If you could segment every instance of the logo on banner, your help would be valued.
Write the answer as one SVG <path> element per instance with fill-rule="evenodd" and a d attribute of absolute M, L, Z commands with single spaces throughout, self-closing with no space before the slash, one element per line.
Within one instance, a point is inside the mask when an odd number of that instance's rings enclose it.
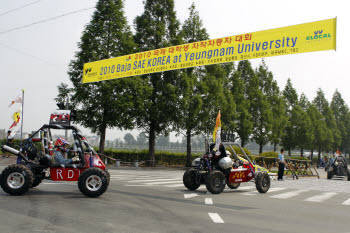
<path fill-rule="evenodd" d="M 308 36 L 307 35 L 306 40 L 321 40 L 327 38 L 331 38 L 331 34 L 329 33 L 324 33 L 323 30 L 316 30 L 318 31 L 314 31 L 314 35 L 310 36 Z"/>
<path fill-rule="evenodd" d="M 85 74 L 89 74 L 87 73 L 91 72 L 92 69 L 91 68 L 87 68 L 86 70 L 85 68 Z"/>

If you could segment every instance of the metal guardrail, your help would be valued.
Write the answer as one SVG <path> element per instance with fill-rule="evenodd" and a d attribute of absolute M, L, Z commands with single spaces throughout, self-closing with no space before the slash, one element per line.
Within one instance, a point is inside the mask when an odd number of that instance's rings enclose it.
<path fill-rule="evenodd" d="M 114 161 L 115 167 L 127 166 L 128 167 L 136 167 L 136 168 L 145 164 L 148 161 L 140 161 L 136 160 L 132 162 L 124 162 L 118 159 L 116 159 L 112 157 L 108 156 L 104 154 L 99 154 L 99 156 L 103 157 L 105 165 L 108 165 L 108 159 Z"/>
<path fill-rule="evenodd" d="M 311 161 L 312 160 L 304 160 L 292 159 L 286 158 L 286 175 L 291 175 L 293 179 L 297 179 L 300 177 L 315 177 L 320 178 L 319 174 L 316 168 L 317 167 L 312 166 Z M 264 157 L 255 157 L 255 159 L 259 159 L 259 161 L 255 163 L 266 168 L 271 171 L 275 168 L 278 169 L 278 159 L 276 158 Z M 273 162 L 268 162 L 265 160 L 273 160 Z"/>

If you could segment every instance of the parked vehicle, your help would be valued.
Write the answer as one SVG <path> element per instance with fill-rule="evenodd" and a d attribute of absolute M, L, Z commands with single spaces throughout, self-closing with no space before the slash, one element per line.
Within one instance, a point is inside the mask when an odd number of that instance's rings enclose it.
<path fill-rule="evenodd" d="M 330 160 L 330 162 L 327 168 L 327 179 L 331 179 L 335 176 L 346 176 L 348 181 L 350 181 L 350 170 L 348 169 L 348 165 L 346 160 L 344 156 L 340 155 L 339 155 L 334 159 Z"/>
<path fill-rule="evenodd" d="M 214 194 L 218 194 L 224 191 L 225 185 L 232 189 L 236 189 L 244 182 L 248 182 L 253 179 L 254 179 L 257 190 L 261 193 L 266 193 L 270 187 L 270 177 L 266 171 L 258 171 L 257 166 L 253 164 L 243 149 L 237 144 L 241 151 L 244 158 L 238 156 L 232 146 L 228 144 L 233 154 L 233 159 L 227 156 L 222 156 L 223 150 L 219 150 L 221 154 L 212 150 L 211 149 L 201 157 L 195 159 L 192 163 L 192 167 L 185 172 L 183 176 L 183 183 L 188 190 L 196 190 L 201 184 L 205 184 L 208 191 Z"/>

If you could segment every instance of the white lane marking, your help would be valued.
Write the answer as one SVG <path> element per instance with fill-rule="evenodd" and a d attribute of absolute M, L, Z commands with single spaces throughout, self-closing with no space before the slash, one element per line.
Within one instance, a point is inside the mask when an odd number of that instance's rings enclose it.
<path fill-rule="evenodd" d="M 341 204 L 343 205 L 350 205 L 350 199 L 348 199 Z"/>
<path fill-rule="evenodd" d="M 211 218 L 214 223 L 224 223 L 223 219 L 221 218 L 219 214 L 215 213 L 208 213 L 209 217 Z"/>
<path fill-rule="evenodd" d="M 162 179 L 153 179 L 149 180 L 151 179 L 145 180 L 130 180 L 126 182 L 132 183 L 141 182 L 141 181 L 144 182 L 154 182 L 169 181 L 179 181 L 183 182 L 181 180 L 177 179 L 166 179 L 160 178 Z"/>
<path fill-rule="evenodd" d="M 142 177 L 138 177 L 132 178 L 135 180 L 139 180 L 154 179 L 175 179 L 182 180 L 182 177 L 164 177 L 154 176 L 150 176 L 148 177 L 144 177 L 140 178 Z"/>
<path fill-rule="evenodd" d="M 267 192 L 267 193 L 281 191 L 287 189 L 285 188 L 270 188 Z M 242 193 L 242 195 L 249 195 L 247 196 L 253 195 L 257 195 L 258 193 L 258 191 L 254 191 L 250 192 Z"/>
<path fill-rule="evenodd" d="M 173 185 L 166 185 L 166 187 L 171 187 L 169 188 L 178 187 L 184 187 L 184 185 L 182 184 L 175 184 Z"/>
<path fill-rule="evenodd" d="M 271 192 L 275 192 L 284 190 L 287 188 L 270 188 L 267 193 Z"/>
<path fill-rule="evenodd" d="M 253 192 L 248 192 L 242 193 L 240 194 L 248 196 L 257 195 L 257 191 L 251 191 Z"/>
<path fill-rule="evenodd" d="M 326 192 L 319 195 L 316 195 L 309 198 L 305 199 L 305 201 L 316 202 L 322 202 L 336 195 L 338 193 L 334 192 Z"/>
<path fill-rule="evenodd" d="M 129 176 L 121 175 L 111 175 L 111 177 L 118 178 L 128 178 L 143 179 L 148 179 L 153 178 L 155 177 L 147 176 L 143 176 L 143 177 L 132 175 L 134 176 L 130 175 L 131 176 L 127 175 Z"/>
<path fill-rule="evenodd" d="M 271 198 L 284 199 L 290 198 L 298 195 L 304 192 L 309 191 L 307 190 L 297 190 L 295 191 L 288 192 L 280 194 L 279 194 L 272 196 L 271 197 Z"/>
<path fill-rule="evenodd" d="M 140 184 L 133 184 L 135 185 L 130 184 L 129 185 L 125 185 L 123 186 L 132 187 L 143 187 L 148 186 L 150 185 Z"/>
<path fill-rule="evenodd" d="M 169 181 L 155 182 L 149 182 L 144 184 L 151 185 L 156 185 L 171 184 L 183 184 L 183 182 L 178 180 L 179 181 L 173 180 L 174 181 Z"/>
<path fill-rule="evenodd" d="M 184 198 L 187 199 L 199 196 L 198 194 L 192 193 L 190 194 L 184 194 Z"/>
<path fill-rule="evenodd" d="M 254 188 L 256 187 L 250 186 L 244 186 L 242 187 L 238 187 L 237 190 L 249 190 Z"/>
<path fill-rule="evenodd" d="M 212 198 L 205 198 L 205 204 L 208 205 L 213 205 L 213 201 Z"/>

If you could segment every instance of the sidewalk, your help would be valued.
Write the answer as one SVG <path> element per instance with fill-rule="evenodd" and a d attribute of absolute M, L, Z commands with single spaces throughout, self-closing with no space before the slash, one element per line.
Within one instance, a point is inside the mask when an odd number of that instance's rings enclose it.
<path fill-rule="evenodd" d="M 17 157 L 15 156 L 10 156 L 9 158 L 5 157 L 4 159 L 3 155 L 0 155 L 0 165 L 5 165 L 5 166 L 7 165 L 16 163 L 16 161 Z"/>

